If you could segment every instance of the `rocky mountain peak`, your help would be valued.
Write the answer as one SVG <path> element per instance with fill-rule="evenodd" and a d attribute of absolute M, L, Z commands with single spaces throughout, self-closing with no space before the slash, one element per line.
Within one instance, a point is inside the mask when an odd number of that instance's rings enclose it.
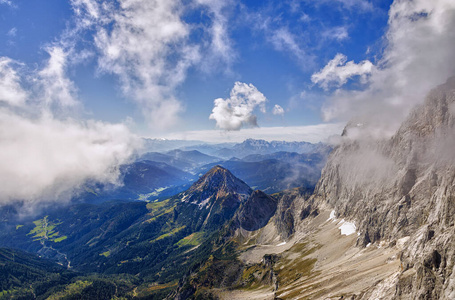
<path fill-rule="evenodd" d="M 217 197 L 223 197 L 230 194 L 235 196 L 240 201 L 244 200 L 252 193 L 252 189 L 244 182 L 236 177 L 228 170 L 218 165 L 211 169 L 197 181 L 185 192 L 184 201 L 196 204 L 204 204 L 204 201 L 213 196 Z"/>
<path fill-rule="evenodd" d="M 192 227 L 196 230 L 204 229 L 205 230 L 217 230 L 226 221 L 230 219 L 243 201 L 249 197 L 253 191 L 246 183 L 236 177 L 228 170 L 220 166 L 215 166 L 204 175 L 187 190 L 180 195 L 182 203 L 179 208 L 181 218 L 192 219 L 187 222 L 193 223 Z"/>

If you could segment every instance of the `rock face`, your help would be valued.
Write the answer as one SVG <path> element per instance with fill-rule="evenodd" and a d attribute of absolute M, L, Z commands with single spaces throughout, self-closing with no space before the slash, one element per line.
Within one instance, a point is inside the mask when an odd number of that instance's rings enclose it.
<path fill-rule="evenodd" d="M 361 247 L 371 243 L 385 242 L 393 246 L 396 242 L 405 244 L 401 257 L 402 269 L 398 277 L 388 283 L 396 290 L 393 298 L 404 299 L 455 299 L 455 77 L 451 79 L 431 92 L 423 105 L 415 109 L 392 138 L 385 141 L 375 141 L 368 138 L 349 140 L 349 127 L 345 131 L 347 137 L 345 142 L 333 151 L 323 172 L 312 200 L 314 207 L 326 207 L 335 209 L 337 216 L 355 221 L 360 234 L 357 243 Z"/>
<path fill-rule="evenodd" d="M 206 200 L 212 197 L 220 197 L 231 193 L 237 201 L 240 202 L 248 197 L 252 193 L 252 189 L 244 182 L 236 177 L 228 170 L 220 166 L 215 166 L 190 187 L 185 193 L 184 197 L 182 200 L 189 203 L 205 206 L 210 203 Z"/>
<path fill-rule="evenodd" d="M 191 226 L 194 231 L 219 229 L 222 224 L 231 218 L 239 207 L 241 203 L 249 197 L 253 191 L 248 185 L 241 180 L 235 177 L 231 172 L 224 168 L 219 166 L 215 166 L 188 189 L 180 195 L 182 203 L 176 209 L 176 218 L 187 224 L 192 224 Z"/>
<path fill-rule="evenodd" d="M 237 217 L 240 227 L 246 230 L 250 231 L 254 231 L 259 229 L 265 226 L 269 221 L 271 217 L 275 214 L 277 207 L 277 200 L 269 196 L 260 190 L 256 190 L 243 204 L 236 213 Z"/>

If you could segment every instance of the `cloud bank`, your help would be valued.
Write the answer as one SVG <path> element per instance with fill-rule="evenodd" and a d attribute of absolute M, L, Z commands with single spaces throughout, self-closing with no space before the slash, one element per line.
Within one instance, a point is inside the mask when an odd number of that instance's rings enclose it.
<path fill-rule="evenodd" d="M 246 139 L 250 138 L 259 139 L 263 139 L 269 141 L 275 140 L 292 142 L 293 141 L 304 141 L 313 143 L 324 142 L 332 142 L 332 137 L 339 136 L 345 125 L 344 123 L 328 123 L 323 124 L 304 126 L 274 127 L 262 127 L 248 128 L 237 131 L 224 131 L 210 130 L 192 131 L 178 132 L 167 135 L 166 138 L 170 139 L 193 140 L 197 140 L 212 143 L 235 142 L 242 142 Z"/>
<path fill-rule="evenodd" d="M 377 137 L 388 137 L 392 135 L 414 106 L 422 102 L 426 94 L 434 87 L 445 82 L 447 78 L 455 74 L 455 30 L 455 2 L 450 0 L 436 0 L 432 1 L 420 0 L 410 1 L 396 0 L 391 6 L 389 13 L 388 30 L 385 36 L 386 47 L 381 58 L 371 70 L 368 80 L 368 85 L 365 89 L 356 91 L 339 89 L 334 92 L 323 108 L 323 115 L 326 120 L 347 120 L 354 119 L 359 123 L 364 124 L 363 128 Z M 314 74 L 314 81 L 320 83 L 323 88 L 332 83 L 338 86 L 346 82 L 346 66 L 340 66 L 336 63 L 343 60 L 334 58 L 321 72 Z"/>
<path fill-rule="evenodd" d="M 253 113 L 256 108 L 259 108 L 262 113 L 266 113 L 265 104 L 268 99 L 253 85 L 239 82 L 235 82 L 234 86 L 230 93 L 230 97 L 226 99 L 219 98 L 214 100 L 214 107 L 209 118 L 215 120 L 218 128 L 230 131 L 235 130 L 239 130 L 243 127 L 247 126 L 256 127 L 257 125 L 257 117 Z"/>
<path fill-rule="evenodd" d="M 73 193 L 88 180 L 107 183 L 116 183 L 119 174 L 118 165 L 127 162 L 133 151 L 134 139 L 126 127 L 120 124 L 115 125 L 98 122 L 82 122 L 69 119 L 65 120 L 59 120 L 49 115 L 43 115 L 36 119 L 29 119 L 5 109 L 0 109 L 0 118 L 0 179 L 2 183 L 0 189 L 0 206 L 15 201 L 26 201 L 28 205 L 43 202 L 62 202 L 69 201 Z"/>
<path fill-rule="evenodd" d="M 15 203 L 21 203 L 31 212 L 40 204 L 56 202 L 61 203 L 69 201 L 75 192 L 88 181 L 117 184 L 120 164 L 128 162 L 135 149 L 140 146 L 137 138 L 122 124 L 111 124 L 93 121 L 79 121 L 69 116 L 75 105 L 80 105 L 77 99 L 73 82 L 66 76 L 67 56 L 64 50 L 56 45 L 47 49 L 50 57 L 42 69 L 30 70 L 23 64 L 14 61 L 6 57 L 0 57 L 0 102 L 4 105 L 0 106 L 0 179 L 2 183 L 0 190 L 0 205 Z M 25 90 L 23 86 L 27 86 L 31 91 Z"/>

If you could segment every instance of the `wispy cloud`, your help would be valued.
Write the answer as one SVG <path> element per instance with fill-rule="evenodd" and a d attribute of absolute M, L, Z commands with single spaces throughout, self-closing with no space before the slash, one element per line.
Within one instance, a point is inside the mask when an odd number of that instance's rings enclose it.
<path fill-rule="evenodd" d="M 346 7 L 350 9 L 357 8 L 366 11 L 372 11 L 374 8 L 374 6 L 372 2 L 371 1 L 363 0 L 336 0 L 336 1 L 341 3 Z"/>
<path fill-rule="evenodd" d="M 348 30 L 347 26 L 338 26 L 326 30 L 322 32 L 322 36 L 325 38 L 334 40 L 341 41 L 346 39 L 349 38 Z"/>
<path fill-rule="evenodd" d="M 219 70 L 228 70 L 235 59 L 236 53 L 231 44 L 227 13 L 235 1 L 197 0 L 187 3 L 180 0 L 160 1 L 142 1 L 124 0 L 115 5 L 93 0 L 72 0 L 78 28 L 87 28 L 89 33 L 93 32 L 94 41 L 100 73 L 109 73 L 117 76 L 125 96 L 136 101 L 141 109 L 152 130 L 167 129 L 177 123 L 179 114 L 183 111 L 184 107 L 176 95 L 178 88 L 185 80 L 190 67 L 199 68 L 206 72 L 219 72 Z M 184 13 L 198 9 L 206 13 L 210 21 L 209 23 L 195 26 L 184 21 Z M 192 34 L 201 30 L 206 33 L 195 39 Z"/>
<path fill-rule="evenodd" d="M 7 32 L 7 36 L 11 37 L 15 37 L 17 33 L 17 29 L 18 28 L 14 27 L 12 28 Z"/>
<path fill-rule="evenodd" d="M 374 6 L 374 1 L 362 0 L 305 0 L 307 1 L 315 3 L 316 5 L 324 3 L 324 4 L 328 4 L 332 5 L 336 3 L 340 4 L 344 9 L 348 9 L 350 10 L 355 9 L 362 12 L 373 12 L 375 7 Z"/>
<path fill-rule="evenodd" d="M 230 97 L 226 99 L 219 98 L 214 100 L 214 107 L 209 118 L 215 120 L 218 128 L 230 131 L 231 130 L 239 130 L 245 126 L 257 126 L 257 117 L 253 112 L 257 107 L 265 114 L 265 103 L 267 100 L 265 96 L 253 85 L 239 82 L 236 82 L 230 94 Z"/>
<path fill-rule="evenodd" d="M 47 106 L 56 105 L 64 107 L 74 106 L 78 104 L 76 93 L 76 88 L 74 84 L 66 75 L 66 71 L 68 63 L 68 54 L 60 46 L 51 46 L 46 49 L 50 57 L 44 68 L 38 72 L 38 79 L 40 83 L 40 86 L 43 92 L 42 97 Z"/>
<path fill-rule="evenodd" d="M 12 4 L 13 6 L 12 1 L 8 0 L 0 0 L 0 4 L 4 4 L 12 6 Z"/>
<path fill-rule="evenodd" d="M 274 46 L 277 50 L 291 53 L 298 61 L 302 66 L 307 66 L 312 64 L 314 56 L 309 54 L 302 46 L 300 46 L 295 35 L 286 27 L 281 27 L 277 29 L 272 29 L 269 33 L 268 39 Z"/>
<path fill-rule="evenodd" d="M 276 115 L 282 115 L 280 116 L 284 115 L 284 110 L 280 105 L 276 104 L 275 105 L 273 109 L 273 114 Z"/>
<path fill-rule="evenodd" d="M 13 65 L 20 65 L 20 64 L 7 57 L 0 57 L 0 101 L 8 104 L 12 106 L 24 106 L 28 93 L 22 89 L 20 82 L 20 77 Z"/>
<path fill-rule="evenodd" d="M 138 101 L 147 119 L 155 127 L 161 128 L 175 123 L 177 115 L 182 109 L 181 104 L 174 95 L 175 88 L 185 80 L 187 69 L 200 59 L 198 48 L 189 44 L 188 39 L 190 31 L 189 26 L 181 18 L 182 11 L 180 1 L 176 0 L 169 1 L 123 1 L 117 10 L 102 10 L 98 12 L 93 8 L 86 9 L 94 19 L 97 15 L 101 23 L 97 28 L 95 43 L 100 53 L 99 66 L 101 71 L 115 74 L 119 77 L 123 91 L 127 95 Z"/>
<path fill-rule="evenodd" d="M 367 76 L 373 72 L 374 66 L 369 60 L 365 60 L 357 64 L 352 61 L 347 62 L 347 58 L 345 55 L 338 53 L 325 67 L 318 72 L 313 74 L 311 77 L 312 82 L 320 85 L 323 89 L 328 90 L 332 86 L 339 87 L 345 84 L 351 78 L 355 76 L 360 76 L 361 82 L 366 83 L 368 77 Z"/>
<path fill-rule="evenodd" d="M 209 33 L 211 37 L 208 41 L 209 41 L 208 53 L 201 62 L 201 66 L 205 71 L 212 72 L 215 68 L 219 68 L 221 66 L 226 66 L 228 71 L 229 70 L 237 55 L 232 46 L 232 41 L 229 35 L 228 11 L 230 7 L 234 6 L 234 0 L 227 1 L 225 0 L 195 0 L 198 4 L 207 9 L 212 22 L 206 29 Z"/>

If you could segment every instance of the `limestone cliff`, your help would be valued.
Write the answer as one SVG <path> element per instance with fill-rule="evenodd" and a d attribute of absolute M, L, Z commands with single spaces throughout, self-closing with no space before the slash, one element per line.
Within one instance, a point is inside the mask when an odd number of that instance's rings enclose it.
<path fill-rule="evenodd" d="M 355 222 L 359 233 L 357 245 L 363 247 L 371 243 L 385 242 L 390 246 L 394 246 L 397 242 L 405 244 L 401 257 L 402 267 L 400 275 L 389 282 L 389 297 L 403 299 L 455 299 L 455 88 L 455 78 L 451 78 L 443 85 L 436 88 L 428 95 L 424 104 L 414 110 L 400 128 L 390 139 L 378 141 L 371 139 L 362 124 L 352 124 L 345 129 L 343 143 L 333 151 L 323 172 L 310 203 L 314 203 L 312 209 L 323 208 L 334 209 L 337 217 L 342 217 Z M 350 132 L 356 132 L 356 139 L 350 139 Z"/>

